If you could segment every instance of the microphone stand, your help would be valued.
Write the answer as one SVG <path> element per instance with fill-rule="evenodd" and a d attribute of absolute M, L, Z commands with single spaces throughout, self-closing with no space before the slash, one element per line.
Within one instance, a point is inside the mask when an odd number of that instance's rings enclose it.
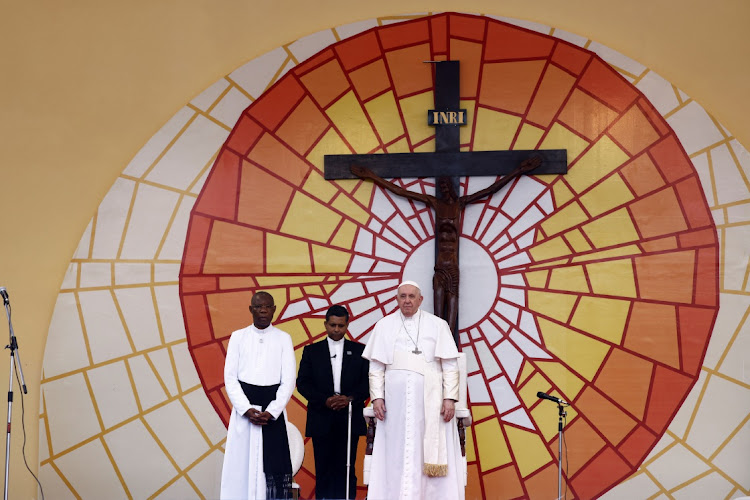
<path fill-rule="evenodd" d="M 17 360 L 19 376 L 22 388 L 24 394 L 28 394 L 23 373 L 17 341 L 12 325 L 10 303 L 7 293 L 3 287 L 2 292 L 2 296 L 8 320 L 10 340 L 9 343 L 5 348 L 10 350 L 10 367 L 9 378 L 7 423 L 6 446 L 4 489 L 4 500 L 8 500 L 9 474 L 10 451 L 11 431 L 12 406 L 13 400 L 13 385 L 15 372 L 14 368 Z"/>
<path fill-rule="evenodd" d="M 559 415 L 558 422 L 558 495 L 557 499 L 560 500 L 562 497 L 562 453 L 563 431 L 563 420 L 567 415 L 565 408 L 565 404 L 559 401 L 557 402 Z"/>

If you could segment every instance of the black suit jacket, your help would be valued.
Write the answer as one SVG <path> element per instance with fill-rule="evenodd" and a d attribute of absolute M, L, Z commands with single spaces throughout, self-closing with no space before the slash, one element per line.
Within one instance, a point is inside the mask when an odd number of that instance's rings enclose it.
<path fill-rule="evenodd" d="M 333 372 L 327 338 L 321 341 L 305 346 L 303 352 L 298 373 L 297 386 L 298 392 L 308 400 L 308 410 L 306 428 L 306 436 L 311 437 L 326 435 L 333 426 L 347 425 L 347 410 L 334 411 L 326 407 L 325 400 L 334 394 Z M 366 427 L 362 414 L 365 403 L 369 396 L 369 383 L 368 378 L 369 362 L 361 356 L 365 345 L 345 339 L 344 344 L 341 377 L 341 394 L 352 397 L 352 435 L 365 435 Z"/>

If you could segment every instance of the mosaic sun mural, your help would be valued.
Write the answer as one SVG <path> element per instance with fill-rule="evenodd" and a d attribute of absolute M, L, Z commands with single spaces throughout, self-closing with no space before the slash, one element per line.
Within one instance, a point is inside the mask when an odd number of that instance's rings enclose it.
<path fill-rule="evenodd" d="M 395 286 L 404 277 L 430 283 L 434 256 L 434 220 L 430 210 L 358 180 L 325 181 L 322 172 L 325 154 L 434 152 L 434 129 L 426 124 L 426 112 L 433 107 L 434 74 L 428 59 L 461 61 L 461 107 L 469 111 L 469 124 L 461 129 L 461 150 L 567 149 L 569 172 L 566 176 L 527 176 L 467 208 L 462 222 L 460 348 L 467 355 L 469 400 L 474 422 L 467 434 L 468 498 L 551 498 L 557 495 L 557 407 L 535 396 L 541 390 L 571 401 L 566 428 L 568 499 L 623 495 L 688 497 L 706 491 L 723 498 L 749 493 L 745 443 L 749 438 L 750 384 L 741 368 L 746 361 L 748 290 L 748 168 L 748 153 L 696 103 L 648 69 L 596 43 L 546 26 L 463 14 L 440 14 L 410 19 L 379 19 L 319 32 L 251 61 L 205 91 L 167 123 L 125 170 L 103 202 L 82 239 L 60 293 L 45 354 L 39 459 L 43 478 L 62 497 L 93 497 L 104 488 L 120 497 L 216 497 L 230 404 L 223 389 L 222 366 L 229 334 L 251 321 L 246 307 L 254 290 L 271 291 L 278 306 L 276 325 L 292 335 L 299 358 L 303 346 L 324 337 L 321 316 L 332 303 L 345 303 L 352 312 L 351 338 L 365 342 L 376 320 L 395 309 Z M 306 499 L 314 492 L 314 467 L 310 442 L 297 480 Z M 304 429 L 305 400 L 296 392 L 287 409 L 291 423 Z M 406 189 L 433 194 L 434 178 L 395 180 Z M 472 193 L 494 182 L 494 178 L 461 178 L 461 193 Z M 99 479 L 88 478 L 94 460 Z"/>

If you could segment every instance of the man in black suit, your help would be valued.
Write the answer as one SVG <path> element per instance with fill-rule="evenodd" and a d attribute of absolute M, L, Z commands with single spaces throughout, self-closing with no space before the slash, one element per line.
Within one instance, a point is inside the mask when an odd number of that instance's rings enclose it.
<path fill-rule="evenodd" d="M 316 499 L 341 499 L 346 497 L 346 463 L 348 412 L 348 403 L 352 402 L 350 473 L 350 484 L 349 499 L 355 499 L 357 481 L 355 473 L 356 452 L 359 436 L 366 434 L 366 427 L 362 412 L 364 404 L 369 396 L 368 377 L 369 362 L 361 357 L 364 348 L 363 344 L 344 339 L 349 323 L 349 314 L 345 307 L 335 304 L 327 312 L 324 324 L 328 338 L 304 347 L 297 379 L 297 390 L 309 401 L 305 436 L 312 437 L 316 471 Z"/>

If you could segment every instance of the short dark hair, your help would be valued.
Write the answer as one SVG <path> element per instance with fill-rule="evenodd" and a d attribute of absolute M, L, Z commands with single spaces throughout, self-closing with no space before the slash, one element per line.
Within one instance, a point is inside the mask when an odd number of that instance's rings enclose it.
<path fill-rule="evenodd" d="M 327 310 L 326 315 L 326 322 L 328 322 L 331 316 L 344 317 L 347 323 L 349 322 L 349 313 L 347 309 L 341 305 L 337 304 L 332 306 Z"/>
<path fill-rule="evenodd" d="M 257 298 L 265 297 L 270 299 L 273 305 L 274 304 L 275 306 L 275 302 L 273 296 L 269 293 L 265 291 L 256 291 L 258 292 L 254 293 L 251 299 L 251 303 Z"/>

